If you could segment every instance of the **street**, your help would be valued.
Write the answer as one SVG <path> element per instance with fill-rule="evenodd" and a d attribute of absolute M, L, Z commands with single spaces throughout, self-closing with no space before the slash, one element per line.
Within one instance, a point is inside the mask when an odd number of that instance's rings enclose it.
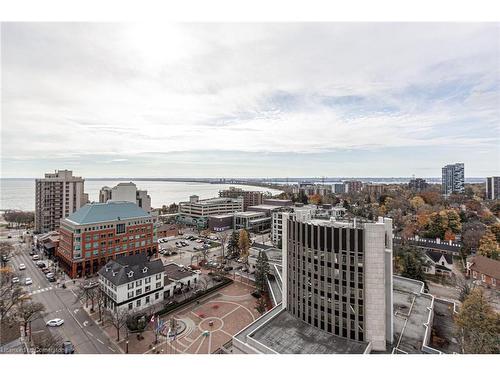
<path fill-rule="evenodd" d="M 30 250 L 26 244 L 19 242 L 17 235 L 12 242 L 16 250 L 8 265 L 13 268 L 19 275 L 21 285 L 24 285 L 26 276 L 32 278 L 34 284 L 23 287 L 29 294 L 34 302 L 40 302 L 45 306 L 45 310 L 42 314 L 43 318 L 32 322 L 32 333 L 42 329 L 48 320 L 56 318 L 64 319 L 64 324 L 59 327 L 50 327 L 49 329 L 54 335 L 58 335 L 64 340 L 70 340 L 75 348 L 75 352 L 81 354 L 111 354 L 121 352 L 118 348 L 94 322 L 83 308 L 82 304 L 77 299 L 72 279 L 64 281 L 68 288 L 64 289 L 55 282 L 50 283 L 40 269 L 31 258 L 29 254 Z M 18 270 L 21 263 L 26 264 L 26 270 Z M 44 258 L 45 263 L 49 262 Z"/>

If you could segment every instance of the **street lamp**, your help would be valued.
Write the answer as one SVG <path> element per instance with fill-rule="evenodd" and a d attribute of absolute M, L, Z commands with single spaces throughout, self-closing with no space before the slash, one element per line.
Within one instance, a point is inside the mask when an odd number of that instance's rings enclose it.
<path fill-rule="evenodd" d="M 126 340 L 126 354 L 130 353 L 129 352 L 129 340 Z"/>

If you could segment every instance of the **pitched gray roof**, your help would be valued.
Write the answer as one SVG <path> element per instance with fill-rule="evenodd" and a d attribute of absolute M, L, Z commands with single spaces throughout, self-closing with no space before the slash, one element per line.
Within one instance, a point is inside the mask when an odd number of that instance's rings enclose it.
<path fill-rule="evenodd" d="M 94 223 L 118 220 L 125 220 L 135 218 L 148 218 L 152 216 L 136 205 L 135 203 L 122 201 L 109 201 L 106 203 L 93 203 L 87 204 L 66 218 L 68 220 L 77 224 L 90 224 Z"/>
<path fill-rule="evenodd" d="M 113 285 L 122 285 L 145 277 L 154 275 L 163 272 L 163 265 L 160 259 L 149 261 L 146 255 L 142 254 L 138 254 L 134 255 L 120 257 L 114 260 L 109 261 L 106 265 L 99 270 L 98 273 L 110 281 Z"/>
<path fill-rule="evenodd" d="M 443 255 L 447 263 L 452 264 L 452 256 L 448 254 L 443 254 L 443 253 L 430 250 L 426 250 L 426 255 L 436 263 L 437 261 L 438 263 L 441 258 Z"/>

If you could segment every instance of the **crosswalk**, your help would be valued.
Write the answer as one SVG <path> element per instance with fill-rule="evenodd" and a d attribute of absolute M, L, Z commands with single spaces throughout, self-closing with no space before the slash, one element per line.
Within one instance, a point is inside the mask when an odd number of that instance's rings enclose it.
<path fill-rule="evenodd" d="M 36 294 L 38 294 L 44 292 L 49 291 L 53 289 L 53 287 L 47 287 L 45 288 L 39 289 L 32 291 L 27 294 L 30 296 Z"/>

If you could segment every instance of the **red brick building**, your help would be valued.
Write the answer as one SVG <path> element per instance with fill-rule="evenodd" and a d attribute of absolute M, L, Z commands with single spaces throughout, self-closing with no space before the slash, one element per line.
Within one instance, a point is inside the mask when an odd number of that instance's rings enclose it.
<path fill-rule="evenodd" d="M 500 289 L 500 261 L 492 259 L 482 256 L 475 256 L 472 260 L 467 262 L 467 275 L 474 280 L 479 281 L 482 285 L 496 289 Z"/>
<path fill-rule="evenodd" d="M 105 203 L 96 203 L 88 204 L 61 221 L 60 230 L 60 242 L 56 254 L 60 263 L 60 267 L 66 271 L 70 277 L 75 278 L 94 274 L 110 260 L 120 257 L 138 254 L 145 254 L 151 257 L 157 257 L 157 246 L 154 240 L 153 220 L 152 216 L 140 208 L 135 203 L 127 202 L 111 202 Z"/>

